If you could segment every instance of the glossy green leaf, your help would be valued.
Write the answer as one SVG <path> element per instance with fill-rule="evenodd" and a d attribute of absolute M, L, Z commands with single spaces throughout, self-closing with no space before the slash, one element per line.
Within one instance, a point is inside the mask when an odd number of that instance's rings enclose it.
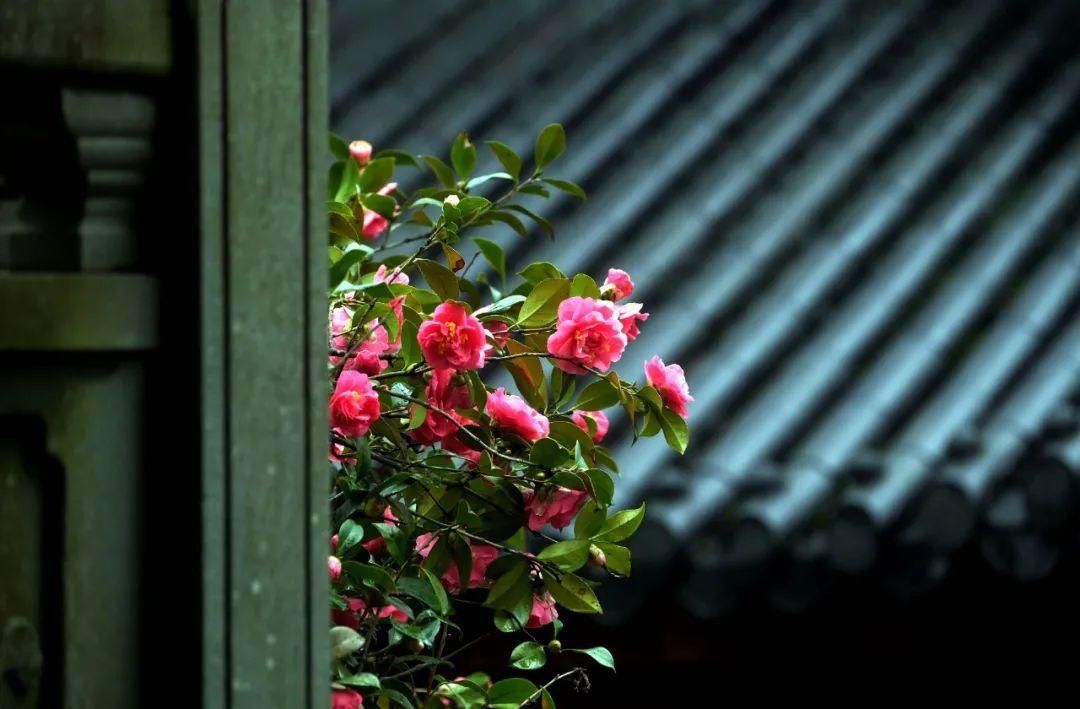
<path fill-rule="evenodd" d="M 610 381 L 605 378 L 594 381 L 583 389 L 574 405 L 575 409 L 583 411 L 598 411 L 615 405 L 620 402 L 619 390 L 614 387 Z"/>
<path fill-rule="evenodd" d="M 595 536 L 596 541 L 618 542 L 626 539 L 634 534 L 644 519 L 645 509 L 644 502 L 639 508 L 623 510 L 610 517 Z"/>
<path fill-rule="evenodd" d="M 563 192 L 571 195 L 583 201 L 587 200 L 587 196 L 584 190 L 578 185 L 572 182 L 564 180 L 548 178 L 544 178 L 542 181 Z"/>
<path fill-rule="evenodd" d="M 473 240 L 484 257 L 500 277 L 504 285 L 506 276 L 506 257 L 502 248 L 496 243 L 487 239 L 481 238 L 474 238 Z"/>
<path fill-rule="evenodd" d="M 537 169 L 542 169 L 554 161 L 564 152 L 566 145 L 566 139 L 564 129 L 560 124 L 552 123 L 545 127 L 537 137 L 534 154 L 535 161 Z"/>
<path fill-rule="evenodd" d="M 392 158 L 381 158 L 371 160 L 362 170 L 357 181 L 360 192 L 364 194 L 375 192 L 389 183 L 393 173 L 395 162 Z"/>
<path fill-rule="evenodd" d="M 595 647 L 584 649 L 565 649 L 564 652 L 572 652 L 584 654 L 589 656 L 599 664 L 610 669 L 615 670 L 615 666 L 614 659 L 611 653 L 607 648 L 601 647 Z"/>
<path fill-rule="evenodd" d="M 545 584 L 558 604 L 572 611 L 587 614 L 602 613 L 602 608 L 593 590 L 585 580 L 573 574 L 565 573 L 558 579 L 546 571 L 541 573 Z"/>
<path fill-rule="evenodd" d="M 475 147 L 469 138 L 468 133 L 462 132 L 454 140 L 451 147 L 451 162 L 455 170 L 462 179 L 467 179 L 471 174 L 474 168 L 477 156 Z"/>
<path fill-rule="evenodd" d="M 568 297 L 570 284 L 567 279 L 554 278 L 542 281 L 535 286 L 522 305 L 518 317 L 518 325 L 522 327 L 536 327 L 546 325 L 555 320 L 559 304 Z"/>
<path fill-rule="evenodd" d="M 423 159 L 432 170 L 442 185 L 448 188 L 452 188 L 456 186 L 456 180 L 454 172 L 446 163 L 434 156 L 423 156 Z"/>
<path fill-rule="evenodd" d="M 527 641 L 521 643 L 514 648 L 510 656 L 510 666 L 524 670 L 532 670 L 542 668 L 546 663 L 546 654 L 543 646 L 538 643 L 531 641 Z"/>
<path fill-rule="evenodd" d="M 508 173 L 516 180 L 520 178 L 522 160 L 514 150 L 504 143 L 497 141 L 487 141 L 487 144 Z"/>
<path fill-rule="evenodd" d="M 450 269 L 436 262 L 426 259 L 417 259 L 415 262 L 423 275 L 425 280 L 432 290 L 444 301 L 456 299 L 460 293 L 458 279 Z"/>
<path fill-rule="evenodd" d="M 536 557 L 554 564 L 563 571 L 572 572 L 584 566 L 588 559 L 591 542 L 585 538 L 558 542 L 545 547 Z"/>
<path fill-rule="evenodd" d="M 681 454 L 685 452 L 689 442 L 689 430 L 686 422 L 681 416 L 668 409 L 664 409 L 659 419 L 659 424 L 664 434 L 665 439 L 669 446 Z"/>

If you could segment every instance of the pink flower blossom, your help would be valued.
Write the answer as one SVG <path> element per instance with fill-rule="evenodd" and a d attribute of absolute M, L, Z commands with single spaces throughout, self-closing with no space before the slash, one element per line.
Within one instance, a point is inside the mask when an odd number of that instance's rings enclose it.
<path fill-rule="evenodd" d="M 531 531 L 539 531 L 546 523 L 559 530 L 569 526 L 587 498 L 587 492 L 580 490 L 574 490 L 559 486 L 552 490 L 539 493 L 529 487 L 522 491 L 528 526 Z"/>
<path fill-rule="evenodd" d="M 551 624 L 554 619 L 558 618 L 558 613 L 555 606 L 555 602 L 550 593 L 545 592 L 543 596 L 534 596 L 532 606 L 528 620 L 525 627 L 530 629 L 539 628 Z"/>
<path fill-rule="evenodd" d="M 549 436 L 550 425 L 548 419 L 527 404 L 521 397 L 507 393 L 503 387 L 499 387 L 488 395 L 485 411 L 493 420 L 497 427 L 517 434 L 528 441 L 533 442 Z"/>
<path fill-rule="evenodd" d="M 340 578 L 342 571 L 342 564 L 339 558 L 332 555 L 328 557 L 328 563 L 327 563 L 329 575 L 332 582 L 336 582 Z"/>
<path fill-rule="evenodd" d="M 448 300 L 435 308 L 431 319 L 423 323 L 418 329 L 418 340 L 425 360 L 433 369 L 445 369 L 462 370 L 479 369 L 484 366 L 487 348 L 486 333 L 482 324 L 463 305 Z"/>
<path fill-rule="evenodd" d="M 558 318 L 556 330 L 547 340 L 548 352 L 558 358 L 553 363 L 562 370 L 572 374 L 582 374 L 586 372 L 582 365 L 606 372 L 621 356 L 627 344 L 627 338 L 619 321 L 616 307 L 610 302 L 581 297 L 572 297 L 563 301 L 558 308 Z"/>
<path fill-rule="evenodd" d="M 348 688 L 338 689 L 336 688 L 332 690 L 331 703 L 330 705 L 331 709 L 363 709 L 363 696 L 354 690 Z"/>
<path fill-rule="evenodd" d="M 335 441 L 331 441 L 330 449 L 328 455 L 329 462 L 351 465 L 355 463 L 355 457 L 349 452 L 343 444 Z M 338 429 L 333 429 L 333 432 L 340 435 L 344 435 L 344 433 Z"/>
<path fill-rule="evenodd" d="M 371 161 L 373 146 L 368 141 L 362 140 L 354 140 L 349 145 L 349 151 L 351 156 L 361 168 L 365 166 Z"/>
<path fill-rule="evenodd" d="M 367 541 L 362 542 L 361 546 L 371 555 L 375 555 L 381 552 L 385 547 L 385 540 L 381 535 Z M 387 505 L 383 513 L 383 520 L 386 524 L 397 526 L 398 519 L 389 505 Z"/>
<path fill-rule="evenodd" d="M 329 404 L 329 413 L 331 426 L 340 429 L 344 435 L 357 437 L 366 435 L 375 421 L 380 418 L 380 404 L 373 386 L 367 375 L 353 370 L 342 371 Z"/>
<path fill-rule="evenodd" d="M 631 295 L 634 290 L 634 284 L 628 273 L 622 270 L 613 268 L 608 271 L 607 276 L 602 287 L 611 289 L 614 300 L 620 300 Z"/>
<path fill-rule="evenodd" d="M 469 545 L 472 558 L 469 577 L 468 588 L 473 589 L 487 585 L 486 571 L 488 567 L 499 555 L 499 549 L 485 544 Z M 447 591 L 452 594 L 458 594 L 463 590 L 461 586 L 460 572 L 456 564 L 451 560 L 440 579 Z M 425 560 L 437 543 L 437 535 L 433 533 L 425 533 L 416 538 L 416 550 Z"/>
<path fill-rule="evenodd" d="M 397 284 L 408 285 L 410 282 L 410 277 L 396 268 L 390 272 L 385 264 L 380 264 L 373 277 L 373 282 L 379 282 L 389 284 Z"/>
<path fill-rule="evenodd" d="M 332 620 L 336 625 L 347 626 L 357 631 L 360 627 L 362 618 L 369 612 L 366 602 L 359 598 L 346 598 L 347 610 L 333 609 L 331 614 Z M 404 622 L 409 620 L 408 615 L 392 604 L 376 608 L 372 611 L 376 617 L 384 619 L 388 618 Z"/>
<path fill-rule="evenodd" d="M 494 344 L 500 348 L 504 348 L 507 342 L 510 338 L 509 331 L 509 325 L 501 321 L 495 320 L 489 320 L 484 324 Z"/>
<path fill-rule="evenodd" d="M 389 223 L 387 218 L 370 209 L 363 208 L 364 219 L 361 233 L 363 237 L 370 241 L 378 237 L 387 227 Z M 398 183 L 389 183 L 377 192 L 381 195 L 390 195 L 396 188 Z"/>
<path fill-rule="evenodd" d="M 644 369 L 648 383 L 657 389 L 666 407 L 685 419 L 688 415 L 687 403 L 695 401 L 689 392 L 683 369 L 677 364 L 665 365 L 658 355 L 645 362 Z"/>
<path fill-rule="evenodd" d="M 592 433 L 592 439 L 596 444 L 602 441 L 609 429 L 609 421 L 605 413 L 601 411 L 583 411 L 577 410 L 572 413 L 571 418 L 574 423 L 587 433 L 591 432 L 585 418 L 592 419 L 594 423 L 595 433 Z"/>
<path fill-rule="evenodd" d="M 626 335 L 628 343 L 634 341 L 639 336 L 639 327 L 638 322 L 647 320 L 650 314 L 641 312 L 643 305 L 640 303 L 628 303 L 618 307 L 618 317 L 624 334 Z"/>
<path fill-rule="evenodd" d="M 472 402 L 467 385 L 454 383 L 455 371 L 451 369 L 438 369 L 433 371 L 431 379 L 426 388 L 426 397 L 429 404 L 450 414 L 450 418 L 429 409 L 421 426 L 407 432 L 408 436 L 421 444 L 430 446 L 458 431 L 460 426 L 475 423 L 459 414 L 454 410 L 469 408 Z"/>
<path fill-rule="evenodd" d="M 343 368 L 359 371 L 369 375 L 377 374 L 385 369 L 389 364 L 380 357 L 392 350 L 386 328 L 373 319 L 367 326 L 369 330 L 367 335 L 359 342 Z M 347 351 L 350 347 L 350 336 L 345 333 L 349 330 L 354 313 L 347 307 L 338 307 L 333 310 L 331 317 L 331 345 L 335 350 Z M 332 365 L 337 365 L 342 357 L 331 355 L 329 359 Z"/>

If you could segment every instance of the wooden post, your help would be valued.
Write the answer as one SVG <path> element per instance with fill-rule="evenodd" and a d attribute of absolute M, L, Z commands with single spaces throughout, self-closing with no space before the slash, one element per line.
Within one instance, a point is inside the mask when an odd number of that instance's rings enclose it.
<path fill-rule="evenodd" d="M 198 7 L 201 229 L 204 560 L 204 707 L 325 707 L 328 679 L 326 563 L 329 532 L 327 495 L 325 337 L 326 288 L 324 188 L 327 116 L 324 1 L 229 3 L 201 0 Z"/>

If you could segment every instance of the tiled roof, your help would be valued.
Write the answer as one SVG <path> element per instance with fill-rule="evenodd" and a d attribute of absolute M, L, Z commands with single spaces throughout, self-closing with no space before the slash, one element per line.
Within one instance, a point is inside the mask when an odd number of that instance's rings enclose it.
<path fill-rule="evenodd" d="M 1080 103 L 1080 56 L 1075 43 L 1080 7 L 1070 2 L 673 2 L 461 2 L 368 2 L 372 18 L 358 25 L 356 3 L 336 4 L 332 56 L 335 129 L 386 146 L 441 150 L 459 130 L 506 141 L 526 154 L 538 127 L 553 120 L 566 124 L 570 146 L 554 173 L 585 185 L 591 199 L 583 205 L 557 198 L 542 209 L 557 225 L 559 238 L 504 239 L 512 265 L 545 260 L 602 277 L 608 265 L 631 271 L 650 318 L 618 367 L 627 378 L 640 378 L 640 362 L 653 353 L 685 365 L 693 390 L 691 449 L 681 460 L 656 440 L 631 445 L 623 420 L 614 418 L 610 444 L 624 468 L 618 503 L 647 498 L 650 518 L 635 548 L 635 580 L 611 586 L 616 611 L 643 600 L 669 564 L 685 576 L 681 596 L 691 610 L 710 617 L 762 591 L 784 608 L 802 608 L 824 593 L 832 576 L 872 572 L 901 594 L 923 591 L 948 572 L 950 554 L 975 543 L 995 569 L 1026 579 L 1047 573 L 1053 564 L 1062 527 L 1071 522 L 1080 461 Z"/>

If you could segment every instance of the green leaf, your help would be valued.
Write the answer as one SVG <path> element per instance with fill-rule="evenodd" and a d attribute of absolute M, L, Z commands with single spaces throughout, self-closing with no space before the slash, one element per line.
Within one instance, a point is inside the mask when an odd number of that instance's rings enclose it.
<path fill-rule="evenodd" d="M 362 195 L 361 202 L 364 207 L 377 213 L 386 218 L 391 218 L 394 214 L 397 204 L 395 200 L 390 196 L 375 193 Z"/>
<path fill-rule="evenodd" d="M 584 388 L 573 408 L 583 411 L 598 411 L 615 405 L 620 402 L 619 392 L 610 381 L 605 378 L 596 380 Z"/>
<path fill-rule="evenodd" d="M 564 574 L 558 579 L 546 571 L 541 573 L 545 584 L 552 595 L 558 603 L 569 610 L 576 612 L 590 614 L 602 612 L 602 608 L 591 587 L 581 578 L 573 574 L 568 573 Z"/>
<path fill-rule="evenodd" d="M 505 167 L 507 171 L 515 180 L 519 180 L 522 161 L 516 152 L 506 144 L 498 141 L 487 141 L 487 144 L 501 164 Z"/>
<path fill-rule="evenodd" d="M 385 569 L 380 566 L 353 561 L 346 561 L 342 563 L 343 571 L 353 581 L 375 589 L 385 594 L 394 591 L 396 587 L 393 579 Z"/>
<path fill-rule="evenodd" d="M 371 161 L 364 167 L 357 181 L 360 192 L 364 194 L 375 192 L 385 186 L 392 178 L 395 161 L 391 158 L 379 158 Z"/>
<path fill-rule="evenodd" d="M 588 560 L 591 542 L 586 539 L 574 539 L 576 540 L 561 541 L 544 548 L 537 556 L 537 558 L 554 564 L 563 571 L 573 572 L 585 565 Z"/>
<path fill-rule="evenodd" d="M 351 211 L 338 203 L 331 202 L 328 227 L 330 233 L 335 234 L 354 241 L 359 239 L 359 232 L 357 231 Z M 344 213 L 337 208 L 339 207 L 344 208 Z"/>
<path fill-rule="evenodd" d="M 548 468 L 555 468 L 560 466 L 569 461 L 572 455 L 567 449 L 549 437 L 536 441 L 533 445 L 532 449 L 529 454 L 529 461 L 537 465 Z"/>
<path fill-rule="evenodd" d="M 495 172 L 478 176 L 467 181 L 465 185 L 466 190 L 470 190 L 492 180 L 496 179 L 501 180 L 514 181 L 514 178 L 509 174 L 505 172 Z"/>
<path fill-rule="evenodd" d="M 597 663 L 614 671 L 615 669 L 614 659 L 610 651 L 604 647 L 595 647 L 584 649 L 565 649 L 564 652 L 573 652 L 587 655 L 597 662 Z"/>
<path fill-rule="evenodd" d="M 522 305 L 518 317 L 518 325 L 522 327 L 536 327 L 546 325 L 555 320 L 559 304 L 569 296 L 570 280 L 553 278 L 542 281 L 535 286 Z"/>
<path fill-rule="evenodd" d="M 627 539 L 635 533 L 644 518 L 645 504 L 643 503 L 640 507 L 628 510 L 623 510 L 610 517 L 602 526 L 600 530 L 594 537 L 597 541 L 617 542 Z"/>
<path fill-rule="evenodd" d="M 564 279 L 565 275 L 555 266 L 548 262 L 534 262 L 525 267 L 518 275 L 522 276 L 526 281 L 534 286 L 546 279 Z"/>
<path fill-rule="evenodd" d="M 453 188 L 456 184 L 456 179 L 453 171 L 445 162 L 434 156 L 422 156 L 437 178 L 446 188 Z"/>
<path fill-rule="evenodd" d="M 387 550 L 394 559 L 400 562 L 403 561 L 410 551 L 408 547 L 408 538 L 402 529 L 396 525 L 383 522 L 377 522 L 373 524 L 385 541 Z"/>
<path fill-rule="evenodd" d="M 350 159 L 350 151 L 347 143 L 340 137 L 332 132 L 328 133 L 328 142 L 329 148 L 334 157 L 340 160 Z"/>
<path fill-rule="evenodd" d="M 402 358 L 402 368 L 418 363 L 421 359 L 421 352 L 417 338 L 418 330 L 418 325 L 407 319 L 402 327 L 401 346 L 399 353 Z"/>
<path fill-rule="evenodd" d="M 555 160 L 564 152 L 566 143 L 565 133 L 561 124 L 553 123 L 545 127 L 537 137 L 534 154 L 536 169 L 542 169 Z"/>
<path fill-rule="evenodd" d="M 547 234 L 549 238 L 554 238 L 554 227 L 549 221 L 528 209 L 519 205 L 511 204 L 505 208 L 525 215 L 538 224 Z"/>
<path fill-rule="evenodd" d="M 584 190 L 578 185 L 572 182 L 563 180 L 548 178 L 544 178 L 542 181 L 552 186 L 561 191 L 571 195 L 583 201 L 587 201 L 587 196 Z"/>
<path fill-rule="evenodd" d="M 413 155 L 405 151 L 396 149 L 387 149 L 378 152 L 374 157 L 377 158 L 393 158 L 397 166 L 408 166 L 417 169 L 421 169 L 421 165 Z"/>
<path fill-rule="evenodd" d="M 339 661 L 347 657 L 362 648 L 364 642 L 362 636 L 356 631 L 351 628 L 344 626 L 336 626 L 330 629 L 330 645 L 331 649 L 330 654 L 332 660 Z"/>
<path fill-rule="evenodd" d="M 521 601 L 522 596 L 531 596 L 532 591 L 528 573 L 528 565 L 524 560 L 519 558 L 515 562 L 510 569 L 500 576 L 492 586 L 484 603 L 489 607 L 504 610 L 510 610 Z"/>
<path fill-rule="evenodd" d="M 570 291 L 570 296 L 577 296 L 598 299 L 600 298 L 600 292 L 599 288 L 593 279 L 589 276 L 585 274 L 577 274 L 573 279 Z"/>
<path fill-rule="evenodd" d="M 457 278 L 450 269 L 436 262 L 425 259 L 419 259 L 415 261 L 429 286 L 442 300 L 453 300 L 459 296 L 460 290 Z"/>
<path fill-rule="evenodd" d="M 606 513 L 603 507 L 590 503 L 586 503 L 582 508 L 575 520 L 574 530 L 575 538 L 584 539 L 590 538 L 598 532 L 606 520 Z"/>
<path fill-rule="evenodd" d="M 631 576 L 631 556 L 630 551 L 626 547 L 607 542 L 597 542 L 596 545 L 604 553 L 606 561 L 606 567 L 612 572 L 622 576 Z"/>
<path fill-rule="evenodd" d="M 520 236 L 524 237 L 528 235 L 528 230 L 521 220 L 512 214 L 504 210 L 491 210 L 485 216 L 493 221 L 501 222 L 508 225 Z"/>
<path fill-rule="evenodd" d="M 462 132 L 454 140 L 451 147 L 451 162 L 459 176 L 463 179 L 467 179 L 474 168 L 477 156 L 475 147 L 466 132 Z"/>
<path fill-rule="evenodd" d="M 382 687 L 378 676 L 367 672 L 363 672 L 356 674 L 348 675 L 337 680 L 341 684 L 349 686 L 371 689 L 378 689 Z"/>
<path fill-rule="evenodd" d="M 548 401 L 547 385 L 542 366 L 538 357 L 527 356 L 505 360 L 501 363 L 512 375 L 519 391 L 529 404 L 539 410 L 545 409 Z M 527 345 L 515 340 L 507 340 L 506 345 L 507 351 L 511 354 L 522 354 L 532 352 Z"/>
<path fill-rule="evenodd" d="M 355 195 L 355 191 L 359 178 L 359 168 L 354 160 L 350 159 L 339 163 L 342 167 L 340 177 L 337 188 L 332 199 L 335 202 L 346 202 Z M 331 178 L 335 177 L 331 174 Z"/>
<path fill-rule="evenodd" d="M 605 506 L 610 504 L 614 495 L 614 482 L 610 476 L 602 470 L 595 468 L 590 468 L 581 473 L 587 485 L 588 490 L 596 502 Z"/>
<path fill-rule="evenodd" d="M 531 682 L 523 678 L 509 678 L 495 683 L 488 692 L 488 704 L 501 709 L 502 704 L 516 709 L 538 691 L 537 687 Z"/>
<path fill-rule="evenodd" d="M 522 295 L 511 295 L 500 299 L 493 304 L 480 308 L 474 312 L 474 316 L 479 317 L 482 315 L 492 315 L 502 313 L 508 311 L 516 305 L 525 301 L 526 297 Z"/>
<path fill-rule="evenodd" d="M 440 614 L 445 615 L 449 612 L 450 608 L 448 596 L 440 580 L 430 571 L 427 568 L 421 567 L 422 572 L 426 578 L 433 592 L 436 603 L 434 607 Z M 468 577 L 462 577 L 467 580 Z"/>
<path fill-rule="evenodd" d="M 503 249 L 496 243 L 487 239 L 481 238 L 474 238 L 473 240 L 486 260 L 490 263 L 500 277 L 505 287 L 506 271 L 506 258 Z"/>
<path fill-rule="evenodd" d="M 349 551 L 363 540 L 364 534 L 363 527 L 351 519 L 346 519 L 339 528 L 338 537 L 337 556 L 345 556 Z"/>
<path fill-rule="evenodd" d="M 521 643 L 514 648 L 510 656 L 510 666 L 524 670 L 531 670 L 538 669 L 544 666 L 546 662 L 546 654 L 543 646 L 536 642 L 530 641 L 526 641 Z"/>
<path fill-rule="evenodd" d="M 689 440 L 689 431 L 687 423 L 682 417 L 670 410 L 664 409 L 660 417 L 659 422 L 665 438 L 669 446 L 681 454 L 685 453 Z"/>

